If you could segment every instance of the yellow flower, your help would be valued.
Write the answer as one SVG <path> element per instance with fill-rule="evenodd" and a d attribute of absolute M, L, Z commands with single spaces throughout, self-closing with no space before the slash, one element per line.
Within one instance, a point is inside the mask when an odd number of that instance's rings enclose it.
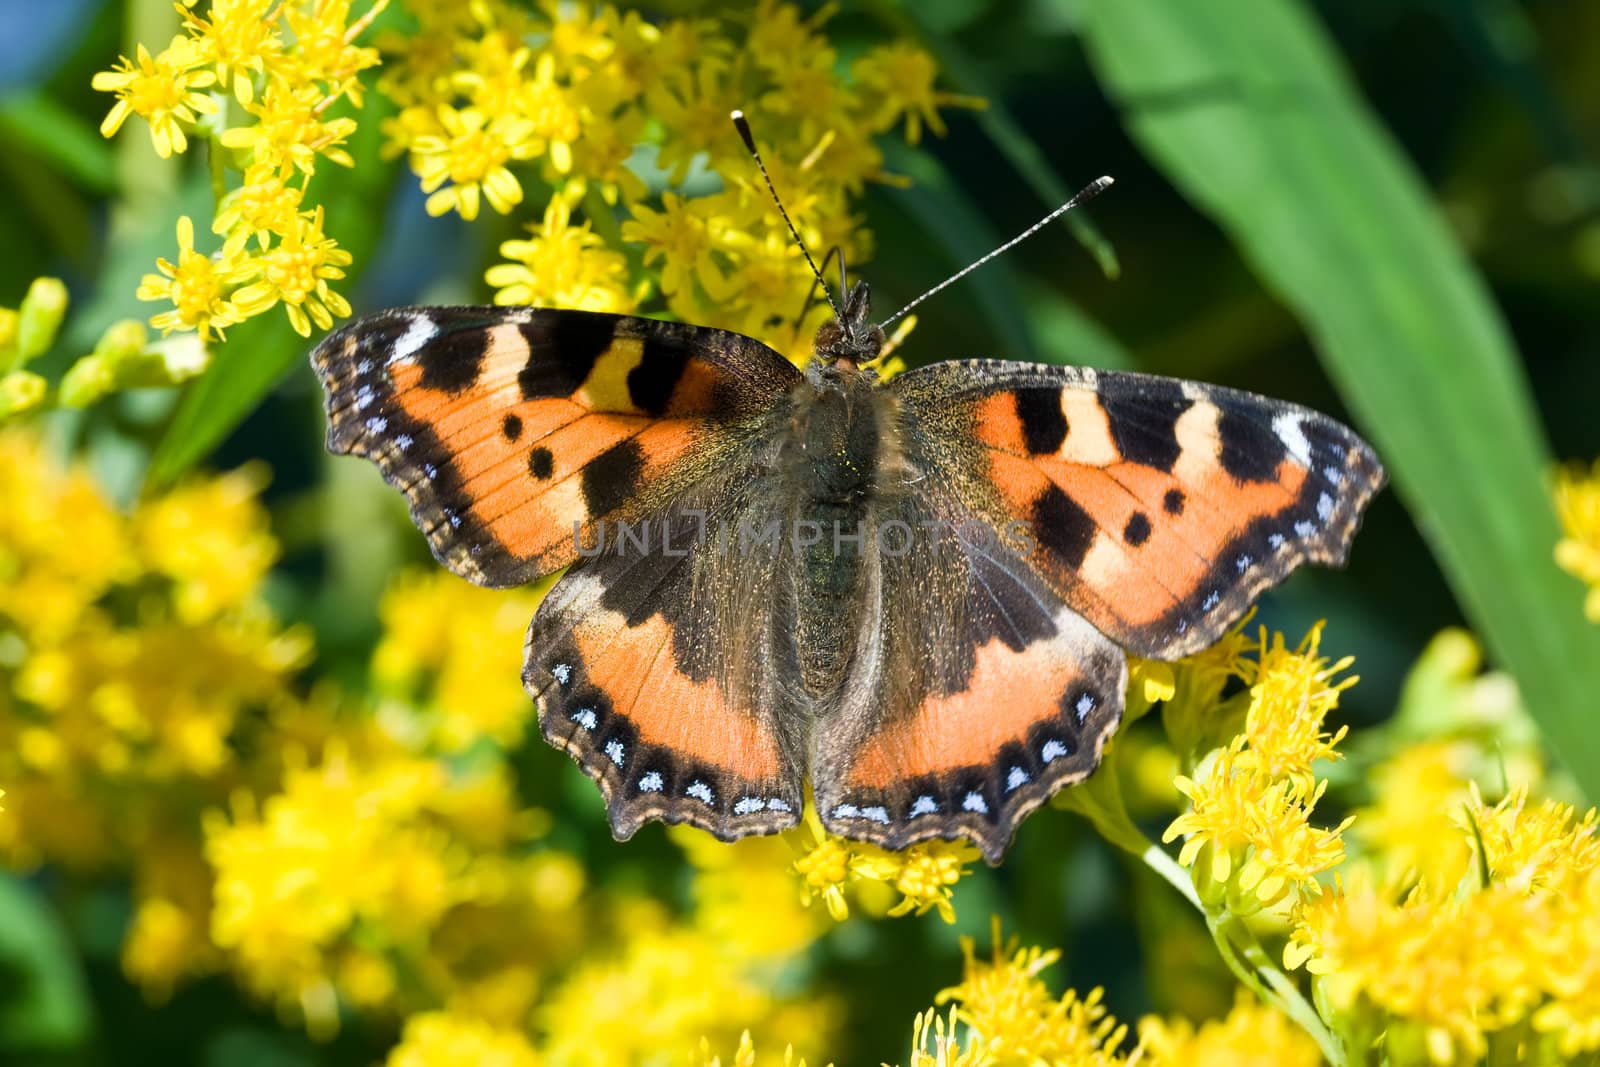
<path fill-rule="evenodd" d="M 1258 658 L 1240 660 L 1242 677 L 1251 689 L 1244 734 L 1248 747 L 1239 764 L 1258 768 L 1267 778 L 1286 778 L 1302 793 L 1313 789 L 1312 765 L 1319 759 L 1339 759 L 1335 747 L 1349 731 L 1347 726 L 1330 735 L 1323 728 L 1326 715 L 1337 706 L 1341 692 L 1359 681 L 1354 676 L 1334 681 L 1334 676 L 1348 669 L 1354 657 L 1346 657 L 1332 664 L 1318 654 L 1323 623 L 1317 622 L 1295 650 L 1288 649 L 1281 633 L 1269 638 L 1263 628 L 1259 641 L 1252 646 Z"/>
<path fill-rule="evenodd" d="M 180 254 L 176 264 L 163 258 L 156 261 L 160 274 L 145 274 L 136 293 L 140 300 L 170 300 L 175 306 L 150 318 L 151 325 L 165 332 L 181 329 L 194 329 L 204 338 L 222 334 L 224 328 L 242 321 L 249 315 L 231 298 L 234 290 L 253 276 L 258 268 L 243 251 L 248 233 L 238 232 L 230 236 L 216 256 L 208 256 L 194 249 L 194 225 L 188 216 L 179 216 L 176 229 Z"/>
<path fill-rule="evenodd" d="M 556 172 L 564 176 L 572 168 L 572 145 L 581 132 L 578 112 L 569 100 L 564 88 L 554 81 L 555 57 L 548 53 L 540 57 L 536 67 L 534 79 L 525 85 L 520 102 L 521 111 L 531 121 L 534 134 L 544 142 L 547 156 Z"/>
<path fill-rule="evenodd" d="M 990 960 L 976 959 L 972 938 L 961 939 L 964 960 L 963 981 L 938 993 L 937 1003 L 954 1002 L 957 1006 L 954 1017 L 982 1036 L 995 1064 L 1059 1067 L 1105 1067 L 1126 1062 L 1119 1051 L 1128 1030 L 1109 1015 L 1103 1004 L 1103 989 L 1096 988 L 1083 998 L 1070 989 L 1057 999 L 1038 975 L 1060 960 L 1060 950 L 1046 951 L 1036 947 L 1019 948 L 1014 941 L 1002 946 L 998 917 L 991 928 L 994 945 Z"/>
<path fill-rule="evenodd" d="M 741 1035 L 734 1057 L 730 1063 L 730 1067 L 756 1067 L 757 1059 L 754 1045 L 749 1030 L 744 1030 Z M 722 1067 L 721 1055 L 712 1055 L 710 1041 L 702 1037 L 699 1050 L 699 1067 Z M 783 1061 L 784 1067 L 807 1067 L 804 1057 L 795 1063 L 793 1045 L 785 1046 Z"/>
<path fill-rule="evenodd" d="M 290 768 L 281 793 L 267 799 L 259 815 L 247 796 L 236 797 L 231 821 L 214 812 L 205 822 L 206 855 L 217 871 L 211 929 L 214 944 L 232 953 L 250 986 L 288 1006 L 299 1006 L 313 1032 L 327 1032 L 338 1024 L 325 997 L 331 991 L 323 958 L 358 918 L 402 943 L 428 929 L 466 888 L 459 876 L 464 860 L 442 833 L 419 818 L 445 785 L 439 764 L 392 753 L 382 758 L 355 757 L 338 745 L 315 767 Z"/>
<path fill-rule="evenodd" d="M 118 98 L 99 128 L 104 137 L 113 137 L 130 114 L 138 114 L 149 123 L 155 149 L 162 158 L 184 151 L 188 145 L 183 126 L 195 123 L 198 113 L 214 113 L 217 107 L 204 90 L 216 82 L 215 73 L 201 68 L 208 59 L 195 42 L 181 35 L 173 38 L 167 49 L 152 57 L 142 44 L 138 46 L 134 62 L 122 56 L 113 70 L 97 73 L 92 80 L 93 89 L 115 93 Z"/>
<path fill-rule="evenodd" d="M 1309 826 L 1310 815 L 1326 784 L 1320 782 L 1310 795 L 1303 795 L 1288 782 L 1268 779 L 1243 760 L 1242 739 L 1205 762 L 1194 777 L 1179 776 L 1175 787 L 1190 801 L 1190 810 L 1173 821 L 1163 835 L 1163 842 L 1186 836 L 1178 863 L 1196 869 L 1197 881 L 1233 888 L 1254 899 L 1254 907 L 1271 907 L 1294 890 L 1316 893 L 1316 875 L 1337 865 L 1344 856 L 1340 836 L 1350 820 L 1329 831 Z M 1253 908 L 1244 898 L 1231 897 L 1230 906 L 1246 914 Z"/>
<path fill-rule="evenodd" d="M 164 1001 L 176 984 L 194 968 L 196 959 L 204 959 L 209 945 L 205 935 L 204 922 L 171 901 L 161 898 L 150 898 L 140 902 L 128 929 L 122 950 L 122 967 L 127 976 L 142 988 L 150 999 Z"/>
<path fill-rule="evenodd" d="M 417 1014 L 407 1019 L 401 1042 L 389 1053 L 385 1067 L 452 1067 L 469 1064 L 485 1067 L 539 1067 L 540 1059 L 524 1034 L 517 1030 L 492 1025 L 481 1020 L 445 1012 L 434 1011 Z"/>
<path fill-rule="evenodd" d="M 927 841 L 895 852 L 864 843 L 829 836 L 812 804 L 808 800 L 801 826 L 785 834 L 800 853 L 792 868 L 802 878 L 802 899 L 807 905 L 820 895 L 834 920 L 844 922 L 849 912 L 844 888 L 852 883 L 877 884 L 893 888 L 901 896 L 887 911 L 890 916 L 922 915 L 935 910 L 945 923 L 954 923 L 953 888 L 981 854 L 966 841 Z"/>
<path fill-rule="evenodd" d="M 486 737 L 506 747 L 517 744 L 534 709 L 520 683 L 521 639 L 548 583 L 525 590 L 501 591 L 478 588 L 442 571 L 433 570 L 420 575 L 403 575 L 385 594 L 379 610 L 386 631 L 373 656 L 373 675 L 384 691 L 416 700 L 435 720 L 430 735 L 446 751 L 459 751 Z"/>
<path fill-rule="evenodd" d="M 511 161 L 530 159 L 544 147 L 529 119 L 513 115 L 491 116 L 472 106 L 461 110 L 442 104 L 437 112 L 443 133 L 418 135 L 412 142 L 411 165 L 422 181 L 423 191 L 431 194 L 425 203 L 428 214 L 438 216 L 453 210 L 469 221 L 477 217 L 481 194 L 498 213 L 506 214 L 523 199 L 522 187 L 506 165 Z"/>
<path fill-rule="evenodd" d="M 1557 512 L 1564 534 L 1555 549 L 1555 559 L 1559 566 L 1590 586 L 1585 603 L 1585 612 L 1591 621 L 1600 623 L 1600 460 L 1597 460 L 1588 476 L 1577 466 L 1559 470 L 1556 475 L 1554 495 Z"/>
<path fill-rule="evenodd" d="M 1446 739 L 1419 743 L 1400 750 L 1370 772 L 1374 803 L 1356 812 L 1352 831 L 1389 884 L 1399 885 L 1411 879 L 1422 878 L 1437 891 L 1448 891 L 1466 875 L 1473 860 L 1473 848 L 1459 828 L 1459 812 L 1472 795 L 1466 771 L 1478 760 L 1474 746 L 1468 741 Z"/>
<path fill-rule="evenodd" d="M 705 833 L 686 827 L 675 827 L 670 833 L 692 863 L 695 875 L 692 885 L 694 926 L 728 949 L 731 959 L 779 960 L 802 953 L 825 932 L 829 921 L 795 896 L 789 862 L 793 851 L 778 837 L 751 838 L 724 844 Z M 762 922 L 751 923 L 751 914 L 761 914 Z"/>
<path fill-rule="evenodd" d="M 376 0 L 358 20 L 350 22 L 351 0 L 314 0 L 310 5 L 286 3 L 282 10 L 294 47 L 285 54 L 283 65 L 291 77 L 307 82 L 321 83 L 330 99 L 346 96 L 358 107 L 362 105 L 362 89 L 358 76 L 361 71 L 377 65 L 380 61 L 377 49 L 354 45 L 356 39 L 388 5 L 388 0 Z"/>
<path fill-rule="evenodd" d="M 624 313 L 634 311 L 637 301 L 627 288 L 628 263 L 622 254 L 605 246 L 605 242 L 591 231 L 588 223 L 578 226 L 571 225 L 571 204 L 558 195 L 547 206 L 541 226 L 535 227 L 533 239 L 505 241 L 500 247 L 501 256 L 513 261 L 489 267 L 484 279 L 496 290 L 494 302 L 503 305 L 529 305 Z"/>
<path fill-rule="evenodd" d="M 1000 1060 L 984 1037 L 968 1028 L 965 1044 L 957 1037 L 958 1009 L 952 1006 L 947 1017 L 939 1015 L 934 1009 L 918 1013 L 914 1020 L 912 1049 L 910 1061 L 911 1067 L 994 1067 Z"/>
<path fill-rule="evenodd" d="M 670 298 L 681 296 L 688 304 L 691 315 L 695 307 L 695 285 L 702 287 L 712 301 L 726 301 L 735 295 L 737 282 L 725 274 L 713 255 L 714 244 L 713 233 L 720 221 L 706 203 L 707 198 L 686 199 L 668 191 L 663 198 L 663 210 L 657 211 L 641 204 L 631 206 L 632 218 L 623 222 L 621 230 L 624 240 L 646 244 L 645 263 L 660 265 L 662 292 Z"/>
<path fill-rule="evenodd" d="M 179 619 L 186 623 L 200 623 L 241 605 L 254 594 L 277 557 L 277 545 L 268 528 L 267 515 L 258 498 L 267 481 L 265 469 L 257 465 L 182 486 L 144 504 L 135 515 L 133 524 L 143 557 L 151 570 L 165 575 L 177 583 L 173 597 Z"/>
<path fill-rule="evenodd" d="M 924 124 L 938 136 L 944 136 L 945 126 L 937 109 L 952 106 L 982 108 L 982 99 L 943 92 L 935 88 L 938 70 L 935 61 L 926 51 L 908 42 L 894 42 L 873 49 L 854 62 L 852 70 L 856 80 L 875 108 L 869 120 L 875 130 L 886 130 L 904 115 L 906 141 L 918 144 Z"/>
<path fill-rule="evenodd" d="M 335 316 L 349 316 L 351 309 L 347 301 L 329 287 L 329 281 L 345 277 L 342 267 L 351 263 L 351 256 L 323 233 L 323 209 L 320 204 L 312 213 L 297 215 L 292 227 L 275 246 L 262 253 L 257 259 L 259 280 L 239 290 L 234 296 L 235 303 L 248 315 L 260 314 L 282 301 L 292 326 L 300 336 L 309 336 L 313 322 L 318 329 L 329 329 Z"/>
<path fill-rule="evenodd" d="M 543 998 L 535 1020 L 548 1036 L 543 1052 L 550 1061 L 580 1067 L 619 1067 L 658 1060 L 664 1050 L 689 1050 L 706 1037 L 716 1046 L 732 1045 L 742 1031 L 751 1028 L 770 1035 L 775 1041 L 817 1043 L 828 1039 L 834 1013 L 825 1002 L 800 1000 L 780 992 L 781 986 L 727 958 L 725 947 L 696 931 L 668 922 L 659 908 L 638 900 L 618 917 L 626 937 L 614 954 L 591 948 L 574 972 Z"/>
<path fill-rule="evenodd" d="M 286 182 L 278 168 L 271 163 L 257 163 L 246 169 L 240 186 L 230 191 L 219 204 L 212 228 L 219 235 L 232 233 L 235 229 L 243 229 L 257 240 L 261 248 L 269 247 L 271 235 L 287 235 L 298 227 L 303 190 Z"/>
<path fill-rule="evenodd" d="M 208 64 L 213 65 L 218 84 L 223 91 L 231 89 L 241 104 L 250 105 L 254 98 L 254 78 L 263 74 L 269 63 L 275 63 L 283 50 L 275 8 L 279 0 L 211 0 L 209 18 L 202 17 L 188 5 L 179 8 L 193 41 Z"/>
<path fill-rule="evenodd" d="M 1153 1067 L 1318 1067 L 1324 1060 L 1314 1040 L 1280 1013 L 1267 1007 L 1241 989 L 1227 1018 L 1205 1022 L 1197 1028 L 1185 1019 L 1167 1020 L 1148 1015 L 1138 1023 L 1140 1063 L 1148 1062 Z"/>
<path fill-rule="evenodd" d="M 324 112 L 338 99 L 312 84 L 274 80 L 269 83 L 261 99 L 249 107 L 258 120 L 255 125 L 230 127 L 220 135 L 221 143 L 228 147 L 251 153 L 251 163 L 269 166 L 286 175 L 290 167 L 308 175 L 314 172 L 316 160 L 319 155 L 343 166 L 352 167 L 355 162 L 343 145 L 357 127 L 355 120 L 347 117 L 324 119 Z"/>

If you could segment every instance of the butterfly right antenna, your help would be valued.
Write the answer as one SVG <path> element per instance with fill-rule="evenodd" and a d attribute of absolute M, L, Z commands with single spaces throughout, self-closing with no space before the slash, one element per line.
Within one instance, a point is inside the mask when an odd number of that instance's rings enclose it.
<path fill-rule="evenodd" d="M 981 257 L 942 282 L 928 290 L 879 324 L 880 327 L 887 327 L 924 301 L 1038 232 L 1061 215 L 1093 198 L 1113 183 L 1113 178 L 1102 176 L 1089 184 L 1066 202 L 1052 211 L 1020 234 Z"/>
<path fill-rule="evenodd" d="M 784 221 L 801 251 L 816 280 L 821 286 L 836 319 L 842 323 L 846 320 L 821 272 L 814 261 L 801 236 L 782 203 L 756 146 L 749 124 L 742 111 L 735 109 L 730 116 L 744 143 L 754 160 Z M 841 254 L 841 277 L 843 268 L 843 259 Z"/>

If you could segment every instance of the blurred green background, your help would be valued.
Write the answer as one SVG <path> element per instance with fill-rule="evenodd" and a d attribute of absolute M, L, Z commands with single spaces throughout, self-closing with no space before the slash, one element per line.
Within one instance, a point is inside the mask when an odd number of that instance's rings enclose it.
<path fill-rule="evenodd" d="M 1236 386 L 1304 403 L 1348 420 L 1379 449 L 1394 484 L 1374 505 L 1345 572 L 1306 572 L 1262 601 L 1260 620 L 1294 635 L 1326 616 L 1326 650 L 1356 655 L 1362 682 L 1341 705 L 1354 724 L 1376 722 L 1392 712 L 1405 670 L 1442 626 L 1469 624 L 1517 680 L 1548 741 L 1593 800 L 1600 791 L 1600 637 L 1582 618 L 1577 583 L 1555 571 L 1547 481 L 1552 461 L 1600 455 L 1600 144 L 1600 5 L 1549 0 L 1324 0 L 939 0 L 841 4 L 827 31 L 845 58 L 894 32 L 916 37 L 941 60 L 947 88 L 988 98 L 987 111 L 947 111 L 948 136 L 890 150 L 890 167 L 913 178 L 911 188 L 873 187 L 863 205 L 878 246 L 864 273 L 884 314 L 1010 236 L 1100 173 L 1117 179 L 1077 227 L 1056 226 L 920 308 L 908 362 L 979 356 L 1125 367 Z M 321 399 L 299 340 L 276 318 L 239 328 L 216 370 L 186 392 L 130 395 L 58 423 L 125 500 L 197 463 L 223 468 L 262 458 L 275 472 L 267 497 L 288 556 L 273 591 L 285 615 L 316 622 L 323 671 L 360 670 L 374 638 L 373 603 L 393 568 L 427 551 L 367 477 L 323 458 Z M 108 102 L 88 82 L 140 36 L 140 3 L 0 0 L 0 265 L 0 303 L 14 307 L 35 275 L 64 277 L 75 301 L 60 359 L 83 352 L 113 318 L 150 313 L 132 297 L 138 277 L 170 243 L 170 220 L 205 189 L 129 170 L 126 147 L 96 134 Z M 1082 964 L 1126 1015 L 1176 994 L 1162 982 L 1206 981 L 1208 948 L 1156 887 L 1072 819 L 1033 820 L 1007 866 L 962 885 L 960 929 L 984 933 L 991 908 L 1026 936 L 1066 945 L 1069 971 Z M 277 1028 L 222 979 L 206 980 L 151 1010 L 116 972 L 116 905 L 89 900 L 90 924 L 72 930 L 86 953 L 94 1035 L 62 1062 L 358 1063 L 380 1055 L 358 1028 L 324 1049 Z M 367 233 L 340 232 L 357 257 L 346 292 L 358 313 L 401 303 L 488 299 L 481 272 L 515 220 L 426 219 L 414 179 L 399 166 L 351 177 L 337 194 L 386 203 Z M 872 992 L 874 1012 L 852 1015 L 853 1041 L 837 1055 L 888 1048 L 931 991 L 925 976 L 951 960 L 954 933 L 934 923 L 847 926 L 825 946 L 842 989 Z M 653 826 L 625 854 L 592 846 L 585 860 L 637 880 L 672 853 Z M 17 902 L 0 930 L 0 955 L 55 927 Z M 676 15 L 718 5 L 665 3 L 641 8 Z"/>

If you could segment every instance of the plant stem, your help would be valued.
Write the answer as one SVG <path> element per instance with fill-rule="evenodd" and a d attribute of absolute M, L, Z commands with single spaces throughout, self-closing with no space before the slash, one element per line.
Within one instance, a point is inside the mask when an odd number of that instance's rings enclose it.
<path fill-rule="evenodd" d="M 1348 1061 L 1343 1048 L 1296 986 L 1278 967 L 1243 920 L 1224 912 L 1206 917 L 1214 938 L 1230 968 L 1242 977 L 1247 970 L 1255 981 L 1246 982 L 1266 1001 L 1276 1006 L 1293 1020 L 1316 1041 L 1325 1059 L 1336 1067 L 1345 1067 Z M 1262 980 L 1271 991 L 1262 990 Z"/>

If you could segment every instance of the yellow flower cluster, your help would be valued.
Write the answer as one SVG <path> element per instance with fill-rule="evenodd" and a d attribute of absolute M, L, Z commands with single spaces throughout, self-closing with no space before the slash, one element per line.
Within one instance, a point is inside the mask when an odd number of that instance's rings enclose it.
<path fill-rule="evenodd" d="M 993 922 L 994 947 L 989 958 L 978 958 L 971 938 L 962 938 L 964 964 L 962 981 L 938 993 L 937 1003 L 951 1005 L 948 1019 L 931 1010 L 916 1017 L 910 1067 L 1130 1067 L 1135 1064 L 1171 1067 L 1238 1065 L 1269 1067 L 1310 1067 L 1322 1061 L 1316 1045 L 1285 1018 L 1241 992 L 1228 1016 L 1196 1026 L 1187 1020 L 1147 1016 L 1139 1021 L 1137 1046 L 1127 1050 L 1128 1028 L 1110 1015 L 1099 987 L 1082 996 L 1070 988 L 1057 997 L 1040 976 L 1061 959 L 1060 951 L 1002 943 L 997 918 Z"/>
<path fill-rule="evenodd" d="M 1190 805 L 1168 828 L 1163 840 L 1186 837 L 1178 862 L 1191 869 L 1202 900 L 1240 917 L 1279 904 L 1294 894 L 1314 895 L 1321 890 L 1315 876 L 1337 865 L 1343 857 L 1341 834 L 1348 822 L 1332 830 L 1314 827 L 1309 820 L 1327 785 L 1314 777 L 1313 763 L 1338 756 L 1333 747 L 1346 732 L 1329 735 L 1324 727 L 1327 714 L 1336 707 L 1340 692 L 1357 681 L 1352 677 L 1335 680 L 1353 662 L 1347 658 L 1331 664 L 1320 655 L 1320 623 L 1293 650 L 1287 647 L 1281 634 L 1240 644 L 1228 670 L 1248 686 L 1243 729 L 1229 744 L 1206 755 L 1192 775 L 1179 775 L 1174 784 Z"/>
<path fill-rule="evenodd" d="M 1395 1062 L 1476 1063 L 1494 1047 L 1513 1044 L 1525 1049 L 1518 1062 L 1559 1063 L 1600 1050 L 1600 843 L 1595 810 L 1579 817 L 1570 806 L 1551 801 L 1533 804 L 1522 787 L 1491 807 L 1469 786 L 1470 800 L 1456 812 L 1453 838 L 1471 851 L 1471 861 L 1456 883 L 1446 883 L 1446 870 L 1429 871 L 1410 888 L 1387 888 L 1360 864 L 1336 890 L 1301 905 L 1284 961 L 1291 966 L 1304 965 L 1313 975 L 1319 998 L 1354 1045 L 1381 1035 Z M 1444 859 L 1455 870 L 1454 854 Z"/>
<path fill-rule="evenodd" d="M 1554 491 L 1556 507 L 1564 534 L 1554 550 L 1557 564 L 1590 586 L 1584 607 L 1590 621 L 1600 623 L 1600 460 L 1596 462 L 1587 476 L 1581 468 L 1568 468 L 1557 471 Z"/>
<path fill-rule="evenodd" d="M 964 970 L 963 981 L 938 993 L 938 1003 L 955 1002 L 955 1018 L 983 1039 L 989 1062 L 1000 1065 L 1047 1065 L 1051 1067 L 1107 1067 L 1125 1062 L 1120 1050 L 1128 1030 L 1107 1013 L 1100 987 L 1081 997 L 1071 988 L 1059 997 L 1052 995 L 1039 974 L 1060 960 L 1061 951 L 1001 944 L 998 920 L 994 922 L 992 958 L 978 959 L 971 938 L 963 938 Z"/>
<path fill-rule="evenodd" d="M 808 18 L 791 4 L 765 0 L 735 19 L 681 18 L 655 22 L 606 4 L 542 2 L 532 10 L 501 0 L 464 5 L 408 0 L 418 32 L 382 38 L 387 63 L 379 87 L 402 108 L 384 127 L 390 152 L 407 154 L 433 213 L 475 218 L 484 202 L 504 215 L 522 203 L 529 174 L 554 191 L 530 240 L 507 241 L 487 277 L 498 301 L 625 311 L 639 305 L 649 280 L 631 281 L 620 242 L 639 242 L 669 311 L 681 319 L 746 332 L 790 353 L 802 349 L 821 310 L 796 327 L 813 281 L 728 118 L 733 108 L 749 109 L 779 190 L 812 248 L 841 247 L 852 262 L 868 251 L 868 238 L 850 214 L 850 202 L 867 180 L 882 180 L 883 157 L 873 138 L 902 122 L 914 142 L 924 125 L 942 132 L 939 107 L 972 102 L 936 90 L 934 61 L 917 47 L 900 41 L 870 49 L 840 74 L 837 53 L 820 31 L 830 9 Z M 653 206 L 643 172 L 672 185 Z M 582 202 L 591 222 L 574 227 L 571 213 Z"/>
<path fill-rule="evenodd" d="M 349 166 L 354 162 L 345 145 L 358 126 L 346 110 L 362 106 L 361 73 L 379 62 L 376 50 L 355 43 L 388 2 L 377 0 L 357 17 L 349 0 L 213 0 L 203 16 L 189 0 L 180 6 L 184 30 L 153 56 L 144 45 L 93 79 L 93 88 L 116 95 L 100 131 L 109 138 L 134 114 L 148 122 L 156 152 L 163 158 L 186 151 L 191 134 L 210 140 L 215 207 L 211 229 L 221 240 L 215 254 L 196 249 L 194 221 L 183 215 L 177 222 L 178 257 L 158 260 L 158 273 L 146 274 L 138 290 L 139 299 L 171 301 L 172 307 L 150 319 L 162 331 L 194 330 L 204 339 L 282 303 L 292 327 L 303 336 L 351 312 L 347 301 L 330 287 L 352 260 L 324 230 L 324 211 L 306 198 L 319 159 Z"/>
<path fill-rule="evenodd" d="M 385 696 L 375 711 L 322 686 L 305 697 L 299 679 L 312 651 L 307 634 L 279 626 L 261 600 L 262 582 L 279 553 L 258 497 L 265 475 L 253 468 L 184 485 L 122 514 L 81 467 L 56 463 L 37 437 L 16 429 L 0 432 L 0 724 L 0 854 L 14 870 L 50 863 L 70 878 L 131 870 L 136 901 L 122 952 L 125 972 L 156 999 L 192 976 L 224 971 L 323 1038 L 348 1010 L 406 1021 L 390 1063 L 525 1062 L 527 1057 L 593 1064 L 631 1064 L 665 1048 L 679 1055 L 704 1033 L 731 1040 L 745 1027 L 807 1043 L 828 1039 L 839 1013 L 828 999 L 774 992 L 767 977 L 805 952 L 827 925 L 793 894 L 789 846 L 775 838 L 728 847 L 694 834 L 683 841 L 698 875 L 689 916 L 680 919 L 636 889 L 600 893 L 575 855 L 545 843 L 549 815 L 520 801 L 508 756 L 533 708 L 517 687 L 516 655 L 538 592 L 487 593 L 452 578 L 402 578 L 384 600 L 385 631 L 372 667 Z M 626 1028 L 635 1040 L 596 1046 L 594 1033 Z M 454 674 L 457 663 L 474 664 L 478 678 Z"/>
<path fill-rule="evenodd" d="M 372 673 L 379 698 L 388 698 L 396 714 L 421 713 L 407 732 L 426 736 L 442 752 L 459 752 L 484 739 L 509 749 L 521 741 L 534 708 L 520 682 L 523 636 L 548 583 L 518 590 L 490 591 L 468 584 L 437 567 L 424 572 L 399 576 L 389 587 L 378 609 L 385 632 L 373 655 Z"/>
<path fill-rule="evenodd" d="M 894 916 L 935 912 L 947 923 L 954 923 L 953 888 L 981 854 L 964 840 L 923 842 L 894 853 L 870 844 L 831 836 L 826 832 L 812 804 L 807 803 L 803 825 L 786 834 L 800 853 L 793 866 L 802 883 L 802 900 L 808 904 L 820 897 L 834 920 L 842 922 L 849 916 L 847 886 L 868 893 L 868 909 Z M 872 892 L 879 888 L 892 889 L 900 897 L 890 905 Z"/>
<path fill-rule="evenodd" d="M 82 874 L 131 866 L 140 907 L 124 957 L 131 974 L 156 994 L 205 962 L 209 882 L 196 840 L 200 808 L 221 799 L 239 778 L 232 745 L 249 723 L 293 701 L 292 675 L 311 652 L 307 633 L 281 627 L 261 601 L 259 587 L 277 552 L 257 497 L 265 476 L 254 467 L 190 483 L 124 513 L 110 503 L 83 466 L 58 463 L 38 436 L 17 428 L 0 433 L 0 713 L 0 777 L 10 794 L 0 818 L 0 850 L 9 866 L 25 870 L 46 862 Z"/>

